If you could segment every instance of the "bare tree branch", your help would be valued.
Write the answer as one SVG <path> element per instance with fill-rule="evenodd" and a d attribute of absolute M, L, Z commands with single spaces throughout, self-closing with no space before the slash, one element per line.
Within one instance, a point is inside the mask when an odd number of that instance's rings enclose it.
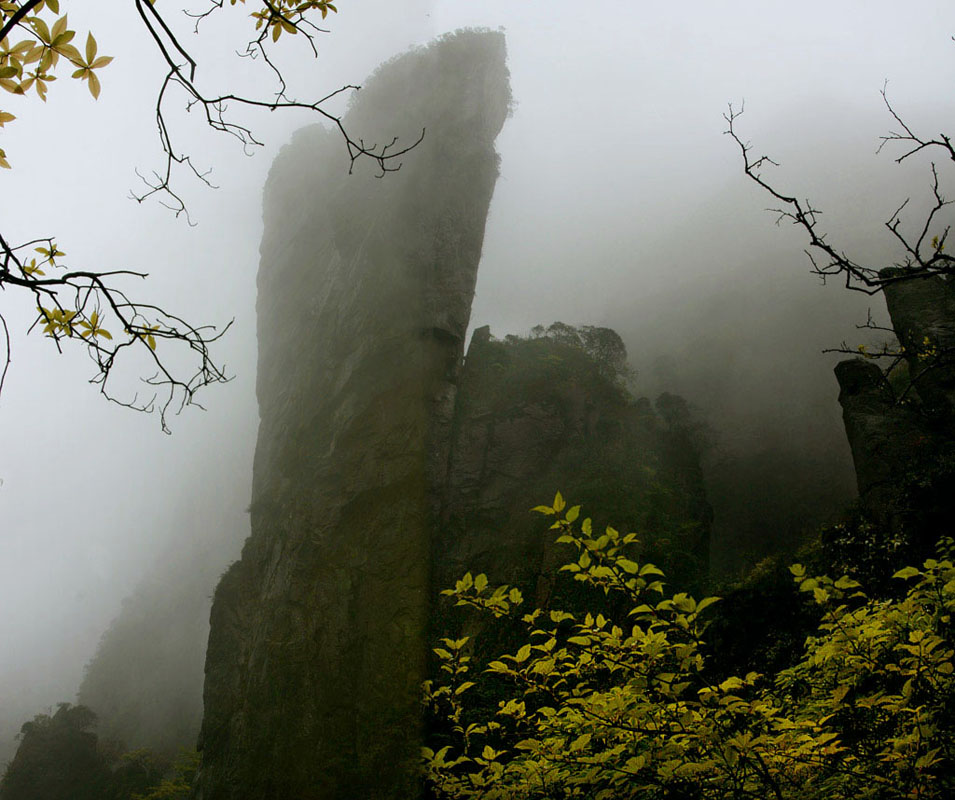
<path fill-rule="evenodd" d="M 0 372 L 0 393 L 2 393 L 8 371 L 11 361 L 11 347 L 9 330 L 5 318 L 0 313 L 0 325 L 3 329 L 5 354 L 2 372 Z"/>
<path fill-rule="evenodd" d="M 36 240 L 12 247 L 0 234 L 0 287 L 16 287 L 31 292 L 38 312 L 30 330 L 40 326 L 61 353 L 64 341 L 72 341 L 84 346 L 97 369 L 90 382 L 99 386 L 101 393 L 112 402 L 141 411 L 158 410 L 163 431 L 169 432 L 167 417 L 170 411 L 177 413 L 187 405 L 198 405 L 194 397 L 199 390 L 209 385 L 231 380 L 213 360 L 209 349 L 231 326 L 231 322 L 219 330 L 211 326 L 195 326 L 154 304 L 135 301 L 113 283 L 113 279 L 131 277 L 145 280 L 148 275 L 128 270 L 98 272 L 66 269 L 57 259 L 62 254 L 52 239 Z M 118 358 L 135 347 L 154 365 L 155 373 L 143 382 L 151 388 L 147 399 L 122 400 L 113 393 L 109 383 Z M 170 366 L 169 345 L 184 345 L 198 363 L 193 373 L 181 376 Z M 0 389 L 10 362 L 9 330 L 1 316 L 6 342 L 6 361 L 0 381 Z M 38 263 L 35 257 L 28 263 L 22 253 L 30 247 L 46 257 Z M 47 277 L 45 269 L 59 273 Z"/>
<path fill-rule="evenodd" d="M 10 288 L 29 293 L 38 313 L 29 331 L 39 326 L 60 352 L 65 341 L 81 344 L 97 368 L 91 380 L 110 401 L 142 411 L 158 410 L 163 430 L 168 432 L 167 414 L 196 403 L 196 394 L 204 387 L 230 379 L 213 359 L 209 348 L 232 326 L 194 325 L 156 305 L 131 299 L 120 286 L 125 279 L 146 279 L 145 273 L 128 270 L 99 271 L 67 269 L 53 237 L 35 239 L 14 245 L 0 233 L 0 290 Z M 165 63 L 166 71 L 159 85 L 155 107 L 157 130 L 166 165 L 148 178 L 137 171 L 147 190 L 131 196 L 140 203 L 156 194 L 160 203 L 193 224 L 183 199 L 174 186 L 175 167 L 183 167 L 204 184 L 213 188 L 209 170 L 199 170 L 175 140 L 165 112 L 178 90 L 185 93 L 187 111 L 199 106 L 208 127 L 236 138 L 248 155 L 262 144 L 248 126 L 232 121 L 228 113 L 233 106 L 265 110 L 304 109 L 317 113 L 340 131 L 349 159 L 349 173 L 359 159 L 372 160 L 381 176 L 400 169 L 402 157 L 422 141 L 425 131 L 411 144 L 399 146 L 397 137 L 383 146 L 369 145 L 347 132 L 340 117 L 326 110 L 325 105 L 343 93 L 360 89 L 347 84 L 310 103 L 289 97 L 287 82 L 267 49 L 284 34 L 300 34 L 317 57 L 316 35 L 328 32 L 314 23 L 309 14 L 337 11 L 329 0 L 257 0 L 253 14 L 257 32 L 240 57 L 261 58 L 278 83 L 271 99 L 250 98 L 235 92 L 205 93 L 196 85 L 200 64 L 183 45 L 161 11 L 152 0 L 133 0 L 140 22 Z M 72 77 L 87 81 L 94 98 L 99 95 L 99 80 L 92 72 L 109 64 L 110 57 L 97 57 L 95 40 L 89 35 L 85 56 L 70 43 L 76 32 L 68 29 L 65 15 L 48 26 L 44 19 L 48 11 L 58 13 L 57 4 L 43 5 L 42 0 L 13 1 L 0 11 L 0 68 L 4 68 L 2 89 L 22 96 L 32 87 L 42 99 L 59 56 L 77 68 Z M 149 390 L 128 400 L 116 396 L 110 383 L 118 362 L 133 351 L 145 356 L 154 372 L 142 381 Z M 11 339 L 6 320 L 0 315 L 5 354 L 0 379 L 1 393 L 11 361 Z M 202 21 L 225 6 L 225 0 L 212 0 L 202 12 L 184 12 L 193 20 L 196 34 Z M 175 351 L 177 345 L 191 356 L 193 366 L 182 374 Z M 24 41 L 15 43 L 5 39 L 17 27 L 25 33 Z M 9 167 L 0 149 L 0 167 Z M 31 73 L 25 65 L 37 65 Z"/>
<path fill-rule="evenodd" d="M 902 260 L 876 267 L 859 264 L 829 242 L 819 223 L 820 212 L 807 200 L 802 201 L 779 190 L 763 176 L 764 168 L 778 164 L 766 156 L 753 158 L 751 145 L 739 137 L 735 126 L 744 109 L 735 110 L 731 105 L 724 117 L 727 123 L 726 133 L 735 141 L 742 155 L 745 174 L 782 205 L 774 209 L 778 223 L 785 219 L 802 228 L 808 236 L 810 245 L 807 251 L 814 272 L 825 280 L 838 276 L 848 289 L 873 295 L 902 282 L 928 278 L 950 280 L 955 271 L 955 259 L 944 251 L 951 228 L 949 207 L 952 203 L 942 194 L 937 163 L 930 163 L 932 203 L 919 226 L 903 223 L 903 214 L 909 207 L 910 199 L 903 201 L 883 225 L 902 249 Z M 826 349 L 825 353 L 839 353 L 889 361 L 883 375 L 903 379 L 902 388 L 894 381 L 896 403 L 907 403 L 920 388 L 931 373 L 938 375 L 950 372 L 955 361 L 955 349 L 943 346 L 932 337 L 926 337 L 924 342 L 913 341 L 906 332 L 875 324 L 870 310 L 865 324 L 855 327 L 890 334 L 890 339 L 874 347 L 861 344 L 851 348 L 845 341 L 839 347 Z M 934 138 L 919 137 L 894 109 L 883 86 L 881 93 L 886 106 L 899 129 L 880 138 L 879 152 L 890 143 L 903 145 L 903 153 L 894 160 L 900 164 L 918 153 L 940 150 L 955 164 L 955 148 L 946 133 Z"/>
<path fill-rule="evenodd" d="M 398 147 L 397 137 L 384 146 L 366 145 L 363 139 L 353 137 L 345 128 L 341 117 L 326 110 L 323 105 L 343 92 L 361 89 L 356 85 L 343 86 L 315 101 L 298 101 L 287 96 L 287 86 L 281 72 L 271 60 L 266 49 L 269 25 L 276 20 L 303 34 L 313 51 L 317 55 L 313 35 L 303 27 L 308 23 L 304 10 L 290 16 L 284 15 L 267 0 L 263 1 L 271 16 L 258 37 L 248 43 L 246 55 L 259 54 L 278 79 L 278 88 L 272 99 L 259 99 L 232 93 L 213 95 L 202 93 L 196 83 L 197 63 L 188 53 L 168 26 L 155 6 L 144 0 L 134 0 L 140 19 L 162 55 L 168 69 L 157 96 L 156 113 L 160 142 L 166 157 L 166 166 L 162 173 L 154 173 L 154 181 L 144 180 L 148 190 L 133 196 L 139 203 L 156 194 L 165 194 L 175 215 L 188 214 L 184 201 L 172 188 L 173 165 L 184 165 L 193 175 L 209 185 L 208 172 L 200 172 L 188 157 L 174 147 L 165 116 L 169 88 L 178 87 L 186 94 L 188 110 L 198 105 L 202 108 L 207 125 L 214 130 L 235 137 L 247 152 L 263 144 L 248 127 L 229 120 L 227 113 L 230 104 L 263 110 L 300 109 L 317 113 L 337 129 L 345 145 L 351 171 L 358 160 L 369 159 L 376 165 L 380 176 L 400 169 L 402 158 L 421 143 L 425 135 L 424 129 L 414 142 Z M 200 22 L 223 6 L 222 0 L 211 0 L 211 6 L 205 11 L 194 15 L 196 31 Z"/>
<path fill-rule="evenodd" d="M 881 152 L 885 145 L 894 142 L 903 142 L 907 148 L 904 153 L 895 159 L 896 163 L 901 163 L 911 156 L 926 149 L 938 147 L 944 151 L 949 159 L 955 162 L 955 149 L 949 136 L 942 132 L 937 139 L 925 139 L 915 134 L 895 110 L 887 96 L 887 81 L 880 92 L 884 103 L 891 115 L 901 128 L 902 132 L 893 132 L 881 137 L 881 144 L 876 152 Z"/>
<path fill-rule="evenodd" d="M 782 205 L 771 210 L 778 215 L 777 223 L 787 220 L 803 229 L 809 238 L 808 256 L 812 265 L 812 271 L 824 280 L 838 276 L 848 289 L 872 295 L 882 291 L 887 284 L 933 275 L 949 276 L 955 273 L 955 259 L 943 251 L 951 225 L 940 226 L 937 217 L 951 203 L 940 193 L 937 169 L 932 163 L 934 205 L 914 239 L 902 230 L 902 213 L 908 203 L 907 199 L 884 224 L 889 231 L 901 244 L 905 252 L 905 260 L 891 264 L 898 270 L 886 271 L 882 268 L 865 266 L 853 260 L 848 254 L 829 243 L 826 233 L 821 230 L 819 220 L 821 213 L 809 200 L 801 200 L 780 191 L 763 176 L 764 168 L 779 165 L 768 156 L 752 157 L 752 145 L 740 138 L 737 132 L 737 121 L 745 109 L 734 109 L 731 104 L 724 117 L 728 126 L 725 132 L 735 141 L 742 155 L 745 174 Z M 923 148 L 936 145 L 952 148 L 947 138 L 923 142 L 915 137 L 890 106 L 890 110 L 906 132 L 883 137 L 883 142 L 912 139 L 920 144 L 897 160 L 901 161 Z M 928 241 L 932 229 L 940 231 Z"/>
<path fill-rule="evenodd" d="M 2 42 L 25 17 L 44 0 L 29 0 L 18 8 L 11 17 L 9 17 L 0 29 L 0 42 Z"/>

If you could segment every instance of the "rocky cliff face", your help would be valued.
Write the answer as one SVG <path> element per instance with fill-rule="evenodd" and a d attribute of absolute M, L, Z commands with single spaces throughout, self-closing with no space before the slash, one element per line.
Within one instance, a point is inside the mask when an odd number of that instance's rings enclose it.
<path fill-rule="evenodd" d="M 894 330 L 905 353 L 910 376 L 926 416 L 937 417 L 939 422 L 951 420 L 955 409 L 955 286 L 951 279 L 934 276 L 915 280 L 904 280 L 887 285 L 884 294 Z M 901 277 L 905 274 L 900 268 L 891 268 L 880 272 L 882 278 Z"/>
<path fill-rule="evenodd" d="M 602 329 L 580 329 L 611 348 L 604 360 L 551 338 L 493 340 L 486 328 L 476 332 L 465 360 L 463 346 L 497 162 L 492 144 L 510 108 L 502 35 L 465 31 L 398 58 L 369 81 L 344 123 L 368 142 L 389 132 L 412 140 L 424 125 L 428 135 L 396 175 L 349 174 L 341 140 L 319 127 L 301 130 L 275 163 L 266 190 L 258 311 L 260 356 L 257 388 L 261 419 L 254 469 L 250 535 L 239 561 L 225 573 L 215 593 L 206 663 L 199 796 L 204 800 L 408 800 L 420 794 L 415 774 L 422 740 L 420 686 L 427 674 L 431 632 L 438 623 L 437 590 L 470 568 L 525 587 L 534 600 L 547 603 L 558 558 L 529 507 L 548 500 L 558 488 L 607 522 L 647 533 L 644 553 L 689 583 L 705 570 L 709 519 L 692 431 L 664 400 L 667 422 L 608 375 L 626 355 L 618 336 Z"/>
<path fill-rule="evenodd" d="M 447 486 L 442 501 L 441 523 L 434 560 L 437 589 L 449 586 L 466 571 L 485 572 L 496 582 L 521 586 L 529 602 L 546 607 L 554 590 L 553 577 L 568 554 L 555 546 L 538 516 L 528 512 L 533 505 L 549 503 L 556 489 L 594 518 L 595 527 L 608 524 L 641 534 L 641 558 L 659 564 L 680 588 L 694 588 L 706 574 L 711 510 L 705 498 L 697 445 L 684 419 L 665 420 L 646 399 L 638 400 L 602 371 L 599 363 L 579 349 L 549 338 L 493 340 L 487 327 L 474 332 L 460 380 L 453 421 Z M 672 396 L 663 396 L 660 410 Z"/>
<path fill-rule="evenodd" d="M 345 119 L 347 129 L 367 142 L 397 135 L 410 142 L 426 127 L 426 139 L 406 159 L 401 171 L 380 180 L 360 164 L 350 176 L 341 139 L 317 126 L 299 132 L 277 160 L 267 184 L 258 305 L 260 428 L 254 466 L 251 533 L 240 560 L 224 575 L 214 597 L 206 665 L 200 794 L 203 799 L 409 798 L 416 795 L 420 681 L 424 678 L 434 505 L 433 486 L 447 462 L 447 433 L 488 208 L 498 170 L 493 143 L 507 115 L 510 102 L 502 34 L 462 32 L 400 57 L 371 77 Z"/>
<path fill-rule="evenodd" d="M 841 362 L 836 369 L 845 426 L 855 465 L 861 504 L 866 514 L 879 526 L 897 536 L 933 539 L 922 543 L 933 546 L 937 521 L 949 525 L 953 509 L 951 498 L 955 483 L 955 289 L 952 281 L 935 276 L 887 283 L 884 293 L 891 320 L 905 359 L 896 370 L 897 380 L 891 382 L 873 362 L 857 359 Z M 880 272 L 882 278 L 903 278 L 903 270 L 894 268 Z"/>
<path fill-rule="evenodd" d="M 182 747 L 191 747 L 197 735 L 202 714 L 201 681 L 205 642 L 208 636 L 209 597 L 216 575 L 182 562 L 178 580 L 144 582 L 124 604 L 122 611 L 103 635 L 95 656 L 87 666 L 77 696 L 79 704 L 95 710 L 97 717 L 97 733 L 102 741 L 120 743 L 129 750 L 147 748 L 171 760 Z"/>

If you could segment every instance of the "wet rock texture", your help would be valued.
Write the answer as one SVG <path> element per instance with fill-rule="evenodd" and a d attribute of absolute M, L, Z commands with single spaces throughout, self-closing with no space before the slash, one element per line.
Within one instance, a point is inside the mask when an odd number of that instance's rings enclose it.
<path fill-rule="evenodd" d="M 446 463 L 447 432 L 491 195 L 499 168 L 493 143 L 508 113 L 510 100 L 503 35 L 463 31 L 386 64 L 368 81 L 344 120 L 349 133 L 368 142 L 409 144 L 426 128 L 424 142 L 405 157 L 401 170 L 378 180 L 373 163 L 357 163 L 351 176 L 340 136 L 317 126 L 300 131 L 276 161 L 267 184 L 258 303 L 259 361 L 257 388 L 261 420 L 254 466 L 251 537 L 215 592 L 206 665 L 200 796 L 205 799 L 411 798 L 418 792 L 413 770 L 419 756 L 419 685 L 424 676 L 434 507 L 432 470 Z"/>
<path fill-rule="evenodd" d="M 341 138 L 316 126 L 299 132 L 274 165 L 267 187 L 259 289 L 259 399 L 261 422 L 254 466 L 251 538 L 215 591 L 206 664 L 199 796 L 204 800 L 411 800 L 421 794 L 415 774 L 422 739 L 420 685 L 427 676 L 430 636 L 444 624 L 437 591 L 469 568 L 524 587 L 530 599 L 544 604 L 554 596 L 553 573 L 565 554 L 555 552 L 546 523 L 528 512 L 559 490 L 605 522 L 648 533 L 644 554 L 688 582 L 705 572 L 709 524 L 696 443 L 669 398 L 670 421 L 628 393 L 583 351 L 548 339 L 495 341 L 487 328 L 479 329 L 463 352 L 487 212 L 498 169 L 493 143 L 507 116 L 510 100 L 501 34 L 464 31 L 392 61 L 367 83 L 344 124 L 367 142 L 413 141 L 424 125 L 428 133 L 398 172 L 377 180 L 372 169 L 348 176 Z"/>
<path fill-rule="evenodd" d="M 556 489 L 594 518 L 595 530 L 606 524 L 641 534 L 641 558 L 659 564 L 680 588 L 694 588 L 706 574 L 711 511 L 706 499 L 699 463 L 699 448 L 691 430 L 656 413 L 647 399 L 638 400 L 600 372 L 598 365 L 581 351 L 548 338 L 502 341 L 492 340 L 488 327 L 476 330 L 469 347 L 459 387 L 452 429 L 449 470 L 434 566 L 438 587 L 449 586 L 466 571 L 486 572 L 494 582 L 520 585 L 529 601 L 544 606 L 554 598 L 554 572 L 571 554 L 554 545 L 542 517 L 528 512 L 532 506 L 550 503 Z"/>

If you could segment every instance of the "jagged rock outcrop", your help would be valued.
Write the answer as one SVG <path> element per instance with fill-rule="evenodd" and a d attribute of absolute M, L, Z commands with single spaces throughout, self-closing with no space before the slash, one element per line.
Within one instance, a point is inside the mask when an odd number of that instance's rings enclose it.
<path fill-rule="evenodd" d="M 207 656 L 198 796 L 205 800 L 412 800 L 421 793 L 415 774 L 422 740 L 420 686 L 427 674 L 431 632 L 440 625 L 437 590 L 470 568 L 527 588 L 535 601 L 547 602 L 559 556 L 529 509 L 561 490 L 604 522 L 647 533 L 643 557 L 658 561 L 687 586 L 705 571 L 709 517 L 693 433 L 677 398 L 663 397 L 656 414 L 648 400 L 635 400 L 620 384 L 626 355 L 619 337 L 607 329 L 582 328 L 582 349 L 551 338 L 493 340 L 487 328 L 476 331 L 465 360 L 463 346 L 497 162 L 492 144 L 510 108 L 502 35 L 463 31 L 388 63 L 368 82 L 344 123 L 368 142 L 388 132 L 413 139 L 422 124 L 428 135 L 396 175 L 348 174 L 339 137 L 317 126 L 300 131 L 276 161 L 267 184 L 258 305 L 260 430 L 255 457 L 250 539 L 215 591 Z M 575 329 L 557 324 L 573 340 Z"/>
<path fill-rule="evenodd" d="M 840 387 L 839 401 L 843 409 L 844 422 L 855 465 L 860 501 L 875 521 L 891 529 L 898 527 L 899 493 L 902 488 L 902 477 L 928 441 L 929 433 L 925 421 L 909 408 L 897 404 L 894 391 L 878 366 L 870 361 L 855 359 L 840 362 L 834 370 Z"/>
<path fill-rule="evenodd" d="M 489 204 L 499 166 L 493 143 L 510 109 L 503 35 L 489 32 L 461 32 L 393 60 L 368 81 L 344 121 L 350 132 L 366 141 L 412 141 L 426 127 L 425 141 L 407 157 L 401 171 L 380 180 L 362 163 L 351 176 L 340 137 L 317 126 L 300 131 L 277 159 L 267 185 L 258 301 L 260 429 L 254 464 L 251 537 L 215 591 L 207 656 L 199 795 L 205 800 L 412 798 L 417 794 L 419 687 L 425 671 L 435 486 L 447 462 L 447 434 Z"/>
<path fill-rule="evenodd" d="M 910 375 L 926 412 L 930 415 L 952 418 L 955 407 L 955 284 L 950 280 L 936 275 L 917 279 L 901 280 L 886 285 L 884 295 L 894 330 L 906 354 Z M 882 279 L 900 278 L 905 272 L 897 267 L 879 271 Z"/>
<path fill-rule="evenodd" d="M 601 370 L 601 365 L 581 350 L 550 338 L 493 340 L 487 327 L 474 332 L 459 385 L 452 430 L 448 479 L 434 561 L 437 589 L 449 586 L 466 571 L 487 572 L 494 582 L 522 586 L 529 602 L 544 606 L 551 599 L 554 573 L 569 554 L 554 544 L 539 516 L 529 513 L 531 506 L 548 503 L 557 489 L 593 517 L 596 526 L 608 524 L 641 534 L 642 558 L 660 565 L 680 588 L 694 588 L 706 574 L 710 517 L 699 464 L 699 450 L 689 427 L 676 415 L 668 422 L 645 400 L 637 400 Z M 669 411 L 666 401 L 673 396 L 663 396 L 660 410 Z"/>
<path fill-rule="evenodd" d="M 867 515 L 886 530 L 898 534 L 905 528 L 925 528 L 925 521 L 950 513 L 927 496 L 915 500 L 919 488 L 930 488 L 929 495 L 952 494 L 952 453 L 955 431 L 955 290 L 951 281 L 938 276 L 896 280 L 885 285 L 884 294 L 894 330 L 904 353 L 905 367 L 896 389 L 874 363 L 859 358 L 841 362 L 836 369 L 845 426 L 855 465 L 861 505 Z M 904 272 L 896 267 L 879 272 L 882 279 L 903 278 Z M 924 529 L 917 536 L 927 535 Z"/>

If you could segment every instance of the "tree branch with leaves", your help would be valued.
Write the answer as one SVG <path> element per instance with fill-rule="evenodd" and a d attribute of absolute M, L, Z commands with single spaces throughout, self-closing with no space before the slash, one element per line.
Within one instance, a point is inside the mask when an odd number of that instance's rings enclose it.
<path fill-rule="evenodd" d="M 697 800 L 856 800 L 860 798 L 949 798 L 953 789 L 952 704 L 955 694 L 955 649 L 950 622 L 955 605 L 955 570 L 950 539 L 940 541 L 935 558 L 896 571 L 893 578 L 906 584 L 889 599 L 870 596 L 856 579 L 812 574 L 799 563 L 789 567 L 796 587 L 820 611 L 820 624 L 793 665 L 772 674 L 725 675 L 713 664 L 706 631 L 716 597 L 697 600 L 685 592 L 668 593 L 661 570 L 627 557 L 637 537 L 608 527 L 601 533 L 558 493 L 551 505 L 533 509 L 552 518 L 557 543 L 569 546 L 570 558 L 560 570 L 594 592 L 582 609 L 537 608 L 520 616 L 528 631 L 516 651 L 484 660 L 471 636 L 445 636 L 434 650 L 438 675 L 423 685 L 423 702 L 431 711 L 432 742 L 422 749 L 422 770 L 431 795 L 446 800 L 550 800 L 557 797 L 626 800 L 690 798 Z M 485 612 L 495 621 L 518 616 L 524 600 L 518 591 L 469 573 L 444 593 L 458 606 Z"/>
<path fill-rule="evenodd" d="M 133 269 L 102 271 L 69 267 L 52 234 L 20 242 L 0 225 L 0 290 L 29 295 L 38 312 L 31 327 L 51 338 L 59 351 L 65 343 L 82 345 L 97 369 L 91 380 L 108 399 L 141 411 L 158 411 L 163 429 L 168 432 L 167 414 L 196 403 L 196 394 L 207 386 L 229 380 L 225 370 L 215 361 L 210 348 L 228 328 L 193 324 L 155 304 L 133 298 L 125 287 L 130 279 L 144 280 L 148 275 Z M 359 86 L 343 86 L 319 98 L 300 100 L 290 95 L 287 83 L 270 50 L 284 37 L 298 36 L 317 55 L 316 36 L 328 32 L 318 24 L 338 9 L 331 0 L 231 0 L 227 5 L 248 7 L 253 35 L 240 55 L 261 61 L 277 83 L 274 93 L 267 97 L 247 96 L 240 91 L 206 92 L 196 83 L 202 61 L 192 55 L 170 22 L 168 6 L 153 0 L 128 0 L 134 7 L 146 38 L 162 57 L 166 70 L 159 80 L 155 108 L 158 135 L 164 158 L 164 165 L 143 180 L 146 188 L 131 196 L 140 203 L 153 196 L 192 225 L 185 203 L 176 189 L 178 167 L 210 187 L 208 172 L 195 167 L 188 153 L 178 145 L 169 116 L 170 103 L 184 97 L 187 109 L 200 108 L 207 127 L 235 138 L 247 153 L 262 145 L 250 128 L 229 116 L 232 106 L 269 111 L 300 108 L 317 114 L 340 132 L 351 169 L 359 159 L 372 161 L 380 175 L 400 169 L 402 159 L 425 135 L 406 145 L 394 140 L 381 146 L 368 144 L 346 131 L 340 116 L 325 108 L 332 99 Z M 73 79 L 84 82 L 95 100 L 101 93 L 100 73 L 113 59 L 100 53 L 93 33 L 87 31 L 82 53 L 75 43 L 79 32 L 60 11 L 61 0 L 0 0 L 0 86 L 11 99 L 34 95 L 46 103 L 51 83 L 66 69 Z M 142 379 L 147 390 L 130 398 L 114 394 L 110 380 L 118 360 L 137 349 L 155 371 Z M 184 9 L 197 36 L 203 21 L 225 10 L 226 0 L 209 0 L 200 11 Z M 12 359 L 8 325 L 0 313 L 0 330 L 4 337 L 0 383 L 1 392 Z M 181 367 L 172 345 L 190 355 L 191 367 Z M 0 108 L 0 129 L 18 117 Z M 0 148 L 0 168 L 12 168 L 7 152 Z"/>

